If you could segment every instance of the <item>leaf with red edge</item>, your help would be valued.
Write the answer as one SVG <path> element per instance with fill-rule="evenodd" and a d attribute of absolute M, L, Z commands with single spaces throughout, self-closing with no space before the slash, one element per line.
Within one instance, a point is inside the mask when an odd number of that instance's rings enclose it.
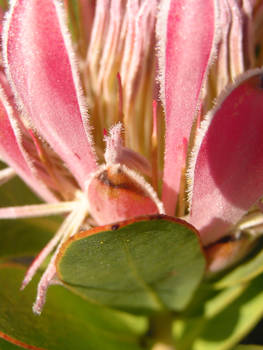
<path fill-rule="evenodd" d="M 0 265 L 0 316 L 0 337 L 8 341 L 27 349 L 40 350 L 70 350 L 74 349 L 83 350 L 96 350 L 100 349 L 107 350 L 142 350 L 139 345 L 140 337 L 146 330 L 146 323 L 144 318 L 130 315 L 104 308 L 100 306 L 91 304 L 60 286 L 54 286 L 50 288 L 46 304 L 43 312 L 41 316 L 34 315 L 32 311 L 32 301 L 34 300 L 36 287 L 36 280 L 31 284 L 22 292 L 19 289 L 21 281 L 26 270 L 19 265 Z M 10 350 L 6 344 L 6 350 Z"/>
<path fill-rule="evenodd" d="M 14 345 L 14 344 L 4 340 L 5 339 L 0 339 L 0 349 L 3 350 L 19 350 L 19 349 L 21 350 L 21 347 L 16 345 Z"/>
<path fill-rule="evenodd" d="M 58 276 L 70 289 L 90 300 L 114 307 L 132 311 L 146 311 L 161 310 L 165 308 L 176 310 L 181 310 L 189 303 L 203 276 L 205 265 L 205 260 L 200 243 L 197 231 L 185 221 L 161 215 L 153 215 L 136 218 L 111 225 L 98 227 L 79 233 L 67 241 L 62 247 L 56 262 Z"/>

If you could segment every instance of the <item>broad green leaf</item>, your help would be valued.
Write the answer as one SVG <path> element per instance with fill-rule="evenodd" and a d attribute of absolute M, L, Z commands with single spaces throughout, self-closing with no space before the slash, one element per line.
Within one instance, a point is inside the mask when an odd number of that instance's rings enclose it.
<path fill-rule="evenodd" d="M 3 350 L 19 350 L 19 349 L 21 350 L 21 347 L 18 346 L 11 343 L 0 338 L 0 349 Z"/>
<path fill-rule="evenodd" d="M 60 256 L 57 260 L 57 271 L 60 279 L 74 291 L 93 301 L 119 308 L 130 310 L 161 310 L 167 308 L 175 310 L 182 310 L 190 301 L 203 276 L 205 265 L 205 260 L 197 234 L 194 228 L 183 221 L 163 216 L 143 217 L 113 225 L 103 226 L 80 233 L 73 237 L 62 247 Z"/>
<path fill-rule="evenodd" d="M 263 272 L 263 250 L 262 250 L 258 252 L 258 253 L 248 260 L 237 266 L 215 283 L 216 288 L 225 288 L 229 286 L 233 286 L 239 283 L 243 283 L 248 281 L 254 278 Z"/>
<path fill-rule="evenodd" d="M 0 205 L 1 207 L 8 206 L 12 206 L 16 205 L 17 206 L 21 205 L 36 204 L 41 203 L 40 199 L 27 187 L 19 177 L 15 177 L 5 184 L 1 186 L 0 187 Z"/>
<path fill-rule="evenodd" d="M 263 315 L 263 275 L 260 275 L 248 285 L 246 289 L 241 293 L 239 297 L 234 300 L 219 312 L 215 314 L 211 313 L 205 314 L 205 312 L 198 317 L 185 319 L 175 322 L 174 329 L 174 333 L 177 340 L 177 346 L 178 350 L 226 350 L 231 349 L 242 339 L 247 335 L 249 331 L 253 328 Z M 191 336 L 191 343 L 188 342 L 189 330 L 193 333 Z M 206 305 L 204 305 L 204 310 L 206 310 Z M 218 299 L 215 303 L 215 306 L 218 302 Z M 211 307 L 211 299 L 210 302 L 210 309 Z"/>
<path fill-rule="evenodd" d="M 41 316 L 37 316 L 32 313 L 32 304 L 35 298 L 36 290 L 36 280 L 31 284 L 22 292 L 19 290 L 20 284 L 25 272 L 24 268 L 16 265 L 0 265 L 0 337 L 7 337 L 14 342 L 20 342 L 46 350 L 97 350 L 101 349 L 106 350 L 140 350 L 139 341 L 141 335 L 146 331 L 146 322 L 144 318 L 133 316 L 127 314 L 91 304 L 60 286 L 54 286 L 49 289 L 47 301 Z"/>
<path fill-rule="evenodd" d="M 0 220 L 0 260 L 9 260 L 14 258 L 25 257 L 29 257 L 34 256 L 40 252 L 40 251 L 52 237 L 56 230 L 58 226 L 58 220 L 51 218 L 46 218 L 44 219 L 40 218 L 38 219 L 16 220 Z"/>

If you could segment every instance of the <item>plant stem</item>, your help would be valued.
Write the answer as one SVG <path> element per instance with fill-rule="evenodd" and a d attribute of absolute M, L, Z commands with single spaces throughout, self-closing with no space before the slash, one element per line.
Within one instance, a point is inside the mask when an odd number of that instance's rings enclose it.
<path fill-rule="evenodd" d="M 165 311 L 167 312 L 158 313 L 150 317 L 149 324 L 149 335 L 151 339 L 152 345 L 151 350 L 175 350 L 175 346 L 173 341 L 172 332 L 173 315 L 171 312 Z"/>

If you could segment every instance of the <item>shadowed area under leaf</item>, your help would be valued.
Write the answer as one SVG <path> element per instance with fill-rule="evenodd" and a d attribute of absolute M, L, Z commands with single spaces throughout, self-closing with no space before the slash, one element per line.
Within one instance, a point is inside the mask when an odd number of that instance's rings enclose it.
<path fill-rule="evenodd" d="M 80 298 L 61 287 L 57 286 L 50 288 L 45 311 L 40 317 L 32 314 L 32 302 L 35 296 L 36 283 L 33 283 L 22 292 L 18 291 L 25 272 L 23 267 L 16 265 L 0 265 L 0 285 L 5 287 L 0 289 L 0 336 L 11 340 L 16 344 L 26 343 L 37 348 L 52 350 L 70 350 L 74 349 L 83 350 L 96 350 L 100 349 L 111 350 L 121 349 L 134 350 L 140 350 L 139 341 L 140 336 L 145 330 L 146 324 L 144 318 L 129 315 L 87 303 Z M 4 349 L 10 349 L 6 345 Z"/>

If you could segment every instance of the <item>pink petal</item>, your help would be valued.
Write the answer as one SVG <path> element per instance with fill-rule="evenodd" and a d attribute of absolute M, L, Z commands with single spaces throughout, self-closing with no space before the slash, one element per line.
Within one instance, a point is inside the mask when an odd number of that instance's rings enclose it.
<path fill-rule="evenodd" d="M 86 196 L 89 202 L 89 212 L 99 225 L 103 225 L 132 218 L 137 216 L 164 213 L 163 207 L 156 194 L 149 184 L 139 175 L 123 165 L 117 164 L 113 164 L 111 165 L 103 166 L 91 176 L 90 180 L 87 184 Z"/>
<path fill-rule="evenodd" d="M 23 281 L 20 289 L 23 290 L 30 282 L 39 268 L 47 257 L 57 245 L 62 235 L 60 234 L 55 234 L 54 236 L 35 258 L 29 267 L 27 271 Z"/>
<path fill-rule="evenodd" d="M 30 162 L 27 158 L 23 149 L 21 143 L 20 137 L 21 133 L 19 129 L 19 123 L 15 118 L 13 109 L 9 103 L 1 85 L 2 83 L 2 76 L 0 76 L 0 154 L 4 161 L 13 168 L 16 172 L 34 191 L 47 201 L 55 201 L 55 197 L 51 193 L 40 181 L 36 179 L 30 167 Z"/>
<path fill-rule="evenodd" d="M 161 91 L 162 93 L 166 116 L 166 143 L 163 192 L 163 201 L 168 215 L 173 215 L 175 211 L 176 201 L 176 197 L 178 193 L 180 184 L 181 172 L 185 165 L 184 148 L 184 139 L 188 140 L 190 133 L 192 124 L 198 108 L 200 104 L 199 97 L 201 88 L 209 66 L 211 62 L 212 50 L 215 28 L 214 1 L 210 0 L 197 1 L 195 0 L 172 0 L 168 1 L 164 1 L 164 5 L 160 15 L 158 24 L 160 41 L 160 46 L 159 59 Z"/>
<path fill-rule="evenodd" d="M 45 0 L 18 0 L 13 2 L 5 25 L 4 46 L 4 55 L 8 76 L 17 95 L 18 99 L 26 114 L 36 128 L 62 158 L 79 182 L 83 186 L 88 174 L 96 168 L 96 163 L 86 122 L 87 117 L 78 77 L 74 61 L 74 57 L 61 8 L 57 1 Z"/>
<path fill-rule="evenodd" d="M 207 244 L 225 235 L 229 230 L 263 194 L 263 84 L 263 71 L 258 69 L 245 74 L 239 80 L 228 92 L 221 95 L 215 109 L 211 111 L 201 126 L 201 137 L 197 144 L 193 159 L 192 168 L 189 173 L 190 177 L 194 182 L 191 191 L 192 202 L 190 222 L 200 230 L 203 243 Z"/>
<path fill-rule="evenodd" d="M 4 15 L 4 11 L 1 7 L 0 10 L 0 35 L 2 32 L 3 23 Z"/>

